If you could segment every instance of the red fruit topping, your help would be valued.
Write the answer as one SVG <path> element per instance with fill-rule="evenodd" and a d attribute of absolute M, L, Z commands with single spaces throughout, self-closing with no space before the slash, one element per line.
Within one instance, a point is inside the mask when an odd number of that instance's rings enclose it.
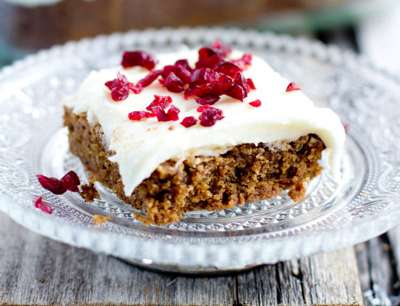
<path fill-rule="evenodd" d="M 261 102 L 258 98 L 257 100 L 255 100 L 251 102 L 249 102 L 249 106 L 250 105 L 254 107 L 260 107 L 262 103 Z"/>
<path fill-rule="evenodd" d="M 213 126 L 216 122 L 217 121 L 223 119 L 223 113 L 221 110 L 214 107 L 209 107 L 205 109 L 202 112 L 199 117 L 200 123 L 202 126 L 207 127 Z"/>
<path fill-rule="evenodd" d="M 237 75 L 241 73 L 242 70 L 238 66 L 233 63 L 229 62 L 225 62 L 223 63 L 217 67 L 217 71 L 225 74 L 233 78 L 236 78 Z"/>
<path fill-rule="evenodd" d="M 154 99 L 146 108 L 146 110 L 153 111 L 151 110 L 155 107 L 159 107 L 164 110 L 165 109 L 169 106 L 168 105 L 172 103 L 172 98 L 169 96 L 162 96 L 154 95 Z"/>
<path fill-rule="evenodd" d="M 149 70 L 152 70 L 155 66 L 156 65 L 156 61 L 152 55 L 143 51 L 124 51 L 122 59 L 121 64 L 124 68 L 128 68 L 136 66 L 140 66 L 145 68 Z"/>
<path fill-rule="evenodd" d="M 138 94 L 142 91 L 143 87 L 139 85 L 136 85 L 132 83 L 129 83 L 128 85 L 131 92 L 135 93 L 133 94 Z"/>
<path fill-rule="evenodd" d="M 202 47 L 204 48 L 199 49 L 198 53 L 199 55 L 198 61 L 196 63 L 196 68 L 200 68 L 204 67 L 213 68 L 224 61 L 223 57 L 219 51 L 218 53 L 218 50 L 212 48 L 206 47 Z"/>
<path fill-rule="evenodd" d="M 139 121 L 145 118 L 149 118 L 149 113 L 152 117 L 153 116 L 152 114 L 145 111 L 132 111 L 134 112 L 130 112 L 128 115 L 129 120 L 134 121 Z"/>
<path fill-rule="evenodd" d="M 190 94 L 195 96 L 202 97 L 210 95 L 220 95 L 225 94 L 228 90 L 232 88 L 234 81 L 230 76 L 218 72 L 212 69 L 208 68 L 201 68 L 195 70 L 192 75 L 191 82 L 192 87 L 189 91 Z"/>
<path fill-rule="evenodd" d="M 180 124 L 186 128 L 188 128 L 196 124 L 197 123 L 197 119 L 196 118 L 192 116 L 187 116 L 189 117 L 186 117 L 182 120 Z"/>
<path fill-rule="evenodd" d="M 62 181 L 52 177 L 48 177 L 43 175 L 37 175 L 37 178 L 42 187 L 47 190 L 55 194 L 59 195 L 65 193 L 67 190 Z"/>
<path fill-rule="evenodd" d="M 174 66 L 175 68 L 174 70 L 176 75 L 186 84 L 190 83 L 191 75 L 192 71 L 193 71 L 188 62 L 186 59 L 182 59 L 177 61 L 176 61 Z"/>
<path fill-rule="evenodd" d="M 168 116 L 165 110 L 165 109 L 162 108 L 158 106 L 154 107 L 152 109 L 153 114 L 158 118 L 156 119 L 160 122 L 163 122 L 168 121 Z"/>
<path fill-rule="evenodd" d="M 236 99 L 243 101 L 243 100 L 247 95 L 247 90 L 241 85 L 237 84 L 236 83 L 228 93 L 227 91 L 227 95 Z"/>
<path fill-rule="evenodd" d="M 175 62 L 174 66 L 179 67 L 177 66 L 184 68 L 190 72 L 193 70 L 190 66 L 187 59 L 180 59 Z"/>
<path fill-rule="evenodd" d="M 135 93 L 139 93 L 140 89 L 138 88 L 133 84 L 128 81 L 126 77 L 120 73 L 118 73 L 116 79 L 106 82 L 105 85 L 111 92 L 111 96 L 114 101 L 122 101 L 126 99 L 129 95 L 130 90 Z"/>
<path fill-rule="evenodd" d="M 215 95 L 209 95 L 202 97 L 198 97 L 195 99 L 197 103 L 201 104 L 202 105 L 212 105 L 216 103 L 220 98 L 219 96 Z"/>
<path fill-rule="evenodd" d="M 166 78 L 164 79 L 163 79 L 162 83 L 169 91 L 177 93 L 182 92 L 184 89 L 184 84 L 182 80 L 173 72 L 170 72 Z"/>
<path fill-rule="evenodd" d="M 214 41 L 214 42 L 211 46 L 212 49 L 216 50 L 224 57 L 228 56 L 231 53 L 232 49 L 227 45 L 223 43 L 219 40 L 218 39 Z"/>
<path fill-rule="evenodd" d="M 190 94 L 194 96 L 201 97 L 207 96 L 210 95 L 215 95 L 214 93 L 214 89 L 213 84 L 209 83 L 206 84 L 198 85 L 190 89 Z"/>
<path fill-rule="evenodd" d="M 175 93 L 183 92 L 184 98 L 193 97 L 201 106 L 196 110 L 202 113 L 199 118 L 201 126 L 213 126 L 217 120 L 223 119 L 222 110 L 208 106 L 218 102 L 223 94 L 242 101 L 247 97 L 249 91 L 256 89 L 252 79 L 246 79 L 242 73 L 252 62 L 252 54 L 244 53 L 239 59 L 231 60 L 226 60 L 232 49 L 217 39 L 211 46 L 203 47 L 198 50 L 198 60 L 195 64 L 195 68 L 191 67 L 187 59 L 179 59 L 172 65 L 166 65 L 160 70 L 152 70 L 136 84 L 128 82 L 125 76 L 118 74 L 117 79 L 107 82 L 106 86 L 110 89 L 113 100 L 118 101 L 126 99 L 130 92 L 138 93 L 160 77 L 159 82 L 168 90 Z M 146 111 L 134 111 L 128 114 L 130 120 L 137 121 L 151 117 L 157 117 L 157 121 L 178 121 L 180 110 L 172 104 L 171 96 L 155 96 L 154 100 L 146 107 Z M 151 70 L 155 67 L 156 62 L 150 54 L 140 51 L 132 51 L 123 53 L 122 66 L 127 67 L 141 66 Z M 196 119 L 190 116 L 182 120 L 181 124 L 188 127 L 196 123 Z M 259 107 L 262 103 L 258 100 L 250 102 L 250 106 Z"/>
<path fill-rule="evenodd" d="M 70 171 L 62 177 L 61 180 L 62 183 L 66 189 L 73 192 L 77 192 L 79 191 L 78 187 L 80 184 L 80 180 L 77 174 L 73 171 Z"/>
<path fill-rule="evenodd" d="M 172 98 L 169 96 L 159 96 L 155 95 L 153 101 L 145 108 L 150 111 L 150 113 L 146 112 L 132 112 L 131 114 L 137 118 L 141 118 L 139 120 L 143 118 L 152 116 L 156 116 L 158 121 L 175 121 L 179 119 L 178 115 L 180 111 L 176 106 L 170 105 L 172 102 Z M 169 108 L 167 112 L 168 106 Z"/>
<path fill-rule="evenodd" d="M 213 85 L 213 93 L 216 94 L 222 95 L 223 94 L 227 94 L 228 91 L 232 88 L 234 84 L 234 80 L 230 77 L 226 75 L 221 75 L 218 79 Z"/>
<path fill-rule="evenodd" d="M 198 68 L 193 71 L 193 72 L 191 76 L 191 85 L 197 85 L 204 84 L 212 82 L 215 82 L 217 78 L 217 72 L 214 70 L 210 68 Z"/>
<path fill-rule="evenodd" d="M 290 82 L 287 87 L 286 90 L 286 92 L 296 91 L 297 90 L 301 90 L 301 87 L 300 89 L 299 85 L 294 82 Z"/>
<path fill-rule="evenodd" d="M 167 117 L 168 121 L 175 121 L 179 120 L 179 115 L 180 111 L 176 106 L 172 105 L 171 105 L 167 113 Z"/>
<path fill-rule="evenodd" d="M 251 78 L 247 78 L 246 81 L 247 86 L 249 91 L 251 90 L 255 90 L 256 88 L 254 83 L 252 79 Z"/>
<path fill-rule="evenodd" d="M 202 112 L 206 109 L 212 107 L 209 105 L 201 105 L 203 106 L 199 106 L 196 110 L 201 113 Z"/>
<path fill-rule="evenodd" d="M 42 197 L 38 197 L 35 201 L 34 206 L 39 209 L 45 213 L 50 214 L 54 213 L 53 212 L 53 209 L 48 203 L 44 202 Z"/>
<path fill-rule="evenodd" d="M 137 86 L 141 88 L 147 87 L 148 86 L 152 84 L 161 74 L 161 70 L 152 70 L 154 71 L 150 71 L 145 77 L 138 81 Z"/>
<path fill-rule="evenodd" d="M 236 65 L 242 70 L 246 69 L 247 67 L 251 65 L 252 61 L 252 55 L 248 53 L 244 53 L 241 57 L 241 58 L 233 60 L 231 62 Z"/>
<path fill-rule="evenodd" d="M 167 65 L 163 67 L 161 75 L 163 76 L 161 77 L 165 79 L 171 72 L 175 72 L 175 66 L 171 65 Z"/>

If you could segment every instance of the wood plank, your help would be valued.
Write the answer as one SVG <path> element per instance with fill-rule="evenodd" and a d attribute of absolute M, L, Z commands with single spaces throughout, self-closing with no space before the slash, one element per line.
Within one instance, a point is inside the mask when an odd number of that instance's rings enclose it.
<path fill-rule="evenodd" d="M 363 305 L 363 302 L 358 274 L 356 259 L 353 248 L 343 250 L 334 252 L 315 255 L 307 258 L 270 265 L 242 274 L 238 276 L 238 283 L 239 301 L 245 304 L 254 305 L 317 305 L 322 304 L 359 305 Z"/>
<path fill-rule="evenodd" d="M 264 266 L 248 271 L 236 274 L 214 277 L 195 277 L 153 272 L 138 268 L 111 257 L 95 254 L 89 251 L 68 246 L 36 235 L 15 224 L 0 213 L 0 303 L 19 304 L 77 304 L 84 303 L 111 304 L 206 305 L 218 304 L 227 305 L 308 305 L 337 303 L 357 305 L 362 303 L 353 250 L 349 249 L 332 253 L 316 255 L 309 258 Z"/>
<path fill-rule="evenodd" d="M 398 287 L 396 290 L 396 282 L 398 285 L 398 279 L 396 271 L 393 265 L 395 263 L 392 257 L 391 247 L 386 234 L 362 244 L 357 245 L 356 249 L 361 285 L 363 289 L 365 300 L 371 305 L 380 305 L 385 306 L 396 305 L 399 303 L 392 303 L 391 298 L 397 294 L 398 296 Z"/>

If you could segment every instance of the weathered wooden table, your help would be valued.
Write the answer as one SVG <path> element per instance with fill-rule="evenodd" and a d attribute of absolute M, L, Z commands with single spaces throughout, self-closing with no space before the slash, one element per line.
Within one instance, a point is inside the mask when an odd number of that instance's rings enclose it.
<path fill-rule="evenodd" d="M 362 305 L 362 292 L 355 252 L 352 248 L 332 253 L 322 254 L 299 260 L 260 267 L 246 272 L 223 276 L 195 277 L 160 273 L 148 271 L 132 266 L 114 258 L 95 254 L 89 251 L 68 246 L 39 236 L 26 230 L 1 214 L 0 221 L 0 303 L 17 304 L 77 304 L 81 303 L 106 305 L 111 304 L 134 304 L 145 305 L 149 304 L 174 305 L 190 304 L 203 305 L 221 304 L 234 305 L 304 305 L 329 304 Z"/>
<path fill-rule="evenodd" d="M 115 258 L 95 254 L 89 251 L 68 246 L 42 237 L 28 231 L 11 221 L 7 216 L 0 213 L 0 304 L 98 304 L 102 305 L 115 304 L 208 305 L 215 304 L 238 305 L 316 305 L 320 304 L 339 305 L 363 305 L 363 291 L 368 301 L 379 300 L 378 306 L 387 299 L 386 295 L 396 294 L 399 288 L 398 275 L 395 269 L 394 255 L 391 251 L 390 242 L 397 246 L 400 235 L 395 231 L 388 236 L 384 236 L 353 248 L 343 250 L 261 267 L 248 271 L 231 275 L 199 277 L 159 273 L 145 270 L 127 264 Z"/>

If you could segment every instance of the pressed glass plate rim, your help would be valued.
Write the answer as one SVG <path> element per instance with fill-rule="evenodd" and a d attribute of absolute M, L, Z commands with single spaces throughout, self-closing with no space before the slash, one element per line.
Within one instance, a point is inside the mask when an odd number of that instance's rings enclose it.
<path fill-rule="evenodd" d="M 70 244 L 117 256 L 147 266 L 170 270 L 167 266 L 174 266 L 170 269 L 187 272 L 240 269 L 264 263 L 270 263 L 295 257 L 305 256 L 320 251 L 326 251 L 347 246 L 368 239 L 385 231 L 397 224 L 396 220 L 400 213 L 398 209 L 389 214 L 385 213 L 377 214 L 359 221 L 353 220 L 342 227 L 330 230 L 326 228 L 320 232 L 313 224 L 301 226 L 302 230 L 297 232 L 291 236 L 287 236 L 284 232 L 274 232 L 274 235 L 256 234 L 239 237 L 221 237 L 190 239 L 182 238 L 171 242 L 170 237 L 151 237 L 110 233 L 103 229 L 90 228 L 77 224 L 70 224 L 59 218 L 53 218 L 43 214 L 34 209 L 30 210 L 18 209 L 11 192 L 4 190 L 0 209 L 17 222 L 38 233 Z M 364 57 L 360 57 L 350 52 L 340 50 L 334 46 L 326 47 L 319 43 L 303 39 L 295 39 L 288 36 L 258 33 L 251 31 L 221 28 L 181 28 L 175 29 L 149 30 L 141 32 L 134 31 L 124 34 L 120 33 L 69 43 L 63 46 L 57 46 L 26 58 L 0 71 L 0 79 L 12 75 L 13 71 L 19 69 L 24 66 L 43 61 L 48 57 L 61 55 L 66 50 L 71 51 L 75 48 L 83 48 L 87 45 L 96 45 L 115 44 L 123 40 L 138 39 L 152 35 L 165 35 L 173 39 L 174 35 L 207 35 L 224 37 L 226 35 L 236 36 L 240 39 L 246 36 L 246 40 L 261 39 L 275 41 L 311 52 L 315 52 L 318 56 L 327 57 L 341 64 L 360 65 L 400 85 L 400 79 L 375 65 Z M 302 239 L 306 236 L 308 240 L 313 239 L 316 247 L 301 247 Z M 285 244 L 291 243 L 294 248 L 297 244 L 298 253 L 294 255 L 287 251 Z M 275 248 L 281 251 L 278 257 L 270 252 L 264 252 L 269 248 Z M 390 200 L 394 202 L 400 199 L 399 194 L 393 193 Z M 163 256 L 166 250 L 172 250 L 173 256 Z M 352 233 L 355 226 L 363 235 Z M 340 239 L 341 235 L 354 236 L 345 240 Z M 325 239 L 334 239 L 335 243 L 324 243 Z M 372 220 L 378 225 L 372 228 L 369 224 Z M 239 249 L 237 243 L 241 243 Z"/>

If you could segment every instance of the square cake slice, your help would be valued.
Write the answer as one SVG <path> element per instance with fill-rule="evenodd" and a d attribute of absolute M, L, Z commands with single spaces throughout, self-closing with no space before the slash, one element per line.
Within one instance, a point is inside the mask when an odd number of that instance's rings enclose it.
<path fill-rule="evenodd" d="M 338 116 L 329 109 L 315 106 L 304 94 L 298 86 L 279 75 L 262 59 L 250 54 L 232 50 L 218 41 L 211 46 L 198 49 L 158 55 L 157 59 L 143 51 L 125 52 L 120 67 L 92 72 L 83 83 L 77 93 L 65 102 L 64 123 L 69 131 L 70 151 L 79 157 L 93 181 L 98 181 L 113 191 L 123 201 L 143 211 L 145 216 L 142 220 L 149 223 L 162 224 L 179 221 L 185 212 L 197 210 L 220 210 L 253 201 L 271 198 L 286 190 L 295 202 L 303 198 L 307 182 L 322 171 L 321 157 L 325 150 L 329 162 L 323 166 L 338 178 L 345 137 L 344 129 Z"/>

